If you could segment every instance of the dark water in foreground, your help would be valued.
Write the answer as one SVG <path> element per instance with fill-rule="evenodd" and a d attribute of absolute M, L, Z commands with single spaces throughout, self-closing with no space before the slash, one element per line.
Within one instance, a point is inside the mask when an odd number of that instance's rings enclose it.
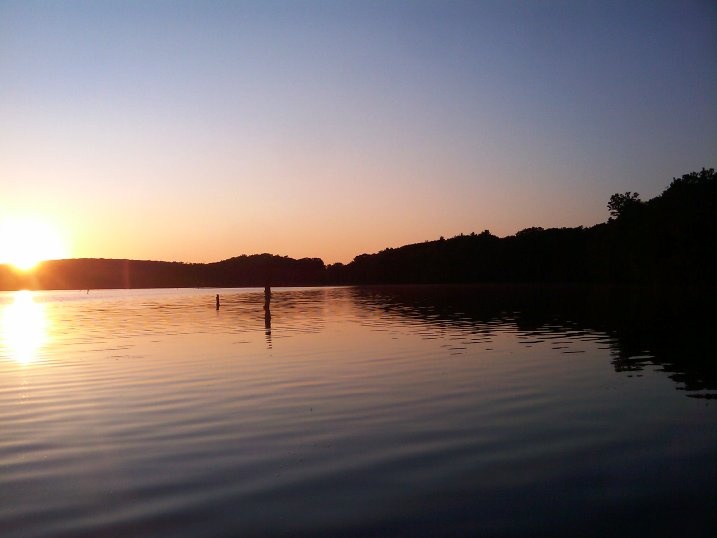
<path fill-rule="evenodd" d="M 417 535 L 712 536 L 717 517 L 717 384 L 698 330 L 655 327 L 657 317 L 626 321 L 622 307 L 613 320 L 574 293 L 426 287 L 386 288 L 275 289 L 269 316 L 265 315 L 262 290 L 172 290 L 0 293 L 0 536 L 224 536 L 321 535 L 334 536 Z M 223 297 L 220 311 L 213 308 L 216 291 Z"/>

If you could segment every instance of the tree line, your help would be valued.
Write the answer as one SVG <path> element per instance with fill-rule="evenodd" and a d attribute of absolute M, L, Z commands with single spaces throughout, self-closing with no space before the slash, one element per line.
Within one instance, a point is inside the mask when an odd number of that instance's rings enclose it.
<path fill-rule="evenodd" d="M 635 192 L 615 193 L 608 202 L 609 218 L 606 222 L 590 227 L 543 228 L 531 227 L 504 238 L 496 237 L 488 231 L 384 250 L 376 254 L 362 254 L 346 265 L 337 264 L 327 267 L 328 279 L 333 282 L 369 284 L 392 283 L 476 283 L 480 282 L 523 283 L 608 283 L 638 285 L 713 284 L 717 266 L 714 245 L 717 209 L 717 177 L 713 169 L 703 169 L 674 179 L 658 197 L 643 202 Z"/>
<path fill-rule="evenodd" d="M 75 259 L 46 261 L 30 272 L 24 273 L 7 266 L 0 266 L 0 289 L 8 290 L 19 289 L 112 289 L 135 288 L 198 287 L 262 287 L 268 284 L 279 286 L 321 285 L 325 283 L 326 267 L 322 260 L 309 258 L 296 260 L 288 257 L 267 254 L 244 255 L 213 263 L 192 263 L 114 259 Z"/>
<path fill-rule="evenodd" d="M 657 197 L 643 202 L 635 192 L 615 193 L 608 201 L 609 220 L 591 227 L 540 228 L 532 227 L 502 239 L 486 231 L 387 249 L 374 254 L 361 254 L 348 264 L 326 264 L 319 258 L 296 259 L 268 254 L 246 255 L 208 264 L 108 259 L 80 259 L 47 261 L 30 273 L 22 273 L 9 266 L 0 266 L 0 289 L 78 289 L 176 287 L 223 287 L 346 284 L 450 283 L 598 283 L 648 286 L 693 285 L 712 285 L 717 267 L 717 257 L 713 244 L 716 233 L 717 179 L 714 169 L 704 169 L 678 177 Z"/>

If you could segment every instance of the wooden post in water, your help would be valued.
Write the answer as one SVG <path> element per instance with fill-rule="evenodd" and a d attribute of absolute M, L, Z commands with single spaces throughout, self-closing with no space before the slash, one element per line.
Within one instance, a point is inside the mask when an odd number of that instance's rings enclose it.
<path fill-rule="evenodd" d="M 216 297 L 216 310 L 219 310 L 220 306 L 220 301 L 219 294 L 217 294 Z"/>

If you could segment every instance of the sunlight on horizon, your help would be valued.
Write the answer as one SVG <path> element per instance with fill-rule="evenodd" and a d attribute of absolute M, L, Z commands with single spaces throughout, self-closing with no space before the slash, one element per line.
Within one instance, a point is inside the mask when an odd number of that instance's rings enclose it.
<path fill-rule="evenodd" d="M 14 293 L 14 302 L 4 305 L 1 320 L 2 324 L 0 333 L 2 337 L 2 344 L 11 359 L 22 365 L 30 364 L 34 362 L 40 349 L 47 343 L 49 331 L 49 321 L 45 311 L 45 305 L 34 301 L 32 292 L 23 290 Z"/>
<path fill-rule="evenodd" d="M 42 220 L 28 217 L 21 218 L 7 218 L 0 225 L 0 263 L 7 263 L 23 271 L 31 270 L 42 261 L 67 257 L 67 248 L 56 227 Z"/>

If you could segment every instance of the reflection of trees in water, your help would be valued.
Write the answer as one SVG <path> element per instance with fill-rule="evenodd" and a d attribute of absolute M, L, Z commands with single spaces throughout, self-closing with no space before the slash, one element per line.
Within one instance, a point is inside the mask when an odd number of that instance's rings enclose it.
<path fill-rule="evenodd" d="M 627 292 L 610 288 L 564 286 L 475 285 L 471 286 L 381 286 L 352 288 L 355 304 L 373 309 L 381 307 L 387 314 L 415 320 L 436 330 L 459 330 L 491 337 L 500 326 L 510 323 L 523 335 L 534 335 L 536 339 L 559 338 L 569 332 L 571 338 L 582 338 L 581 331 L 589 331 L 595 341 L 594 332 L 603 333 L 610 346 L 613 366 L 617 372 L 637 372 L 657 366 L 677 384 L 677 389 L 691 392 L 690 397 L 711 398 L 712 394 L 694 392 L 717 390 L 717 369 L 711 357 L 712 346 L 708 336 L 713 329 L 713 318 L 703 317 L 701 305 L 709 304 L 706 294 L 685 295 Z"/>
<path fill-rule="evenodd" d="M 709 332 L 704 321 L 680 320 L 666 313 L 665 317 L 650 320 L 647 324 L 634 323 L 620 325 L 613 363 L 616 371 L 638 372 L 655 364 L 679 385 L 676 389 L 690 391 L 717 390 L 717 369 L 713 359 L 714 345 L 708 338 Z M 693 394 L 689 397 L 711 398 L 712 394 Z"/>
<path fill-rule="evenodd" d="M 464 288 L 444 286 L 432 286 L 395 286 L 357 287 L 352 289 L 353 297 L 355 304 L 372 312 L 381 311 L 387 316 L 395 316 L 417 322 L 416 332 L 427 337 L 444 336 L 448 333 L 458 335 L 483 337 L 487 343 L 509 318 L 473 305 L 473 309 L 469 310 L 463 302 L 467 296 L 455 292 Z"/>

